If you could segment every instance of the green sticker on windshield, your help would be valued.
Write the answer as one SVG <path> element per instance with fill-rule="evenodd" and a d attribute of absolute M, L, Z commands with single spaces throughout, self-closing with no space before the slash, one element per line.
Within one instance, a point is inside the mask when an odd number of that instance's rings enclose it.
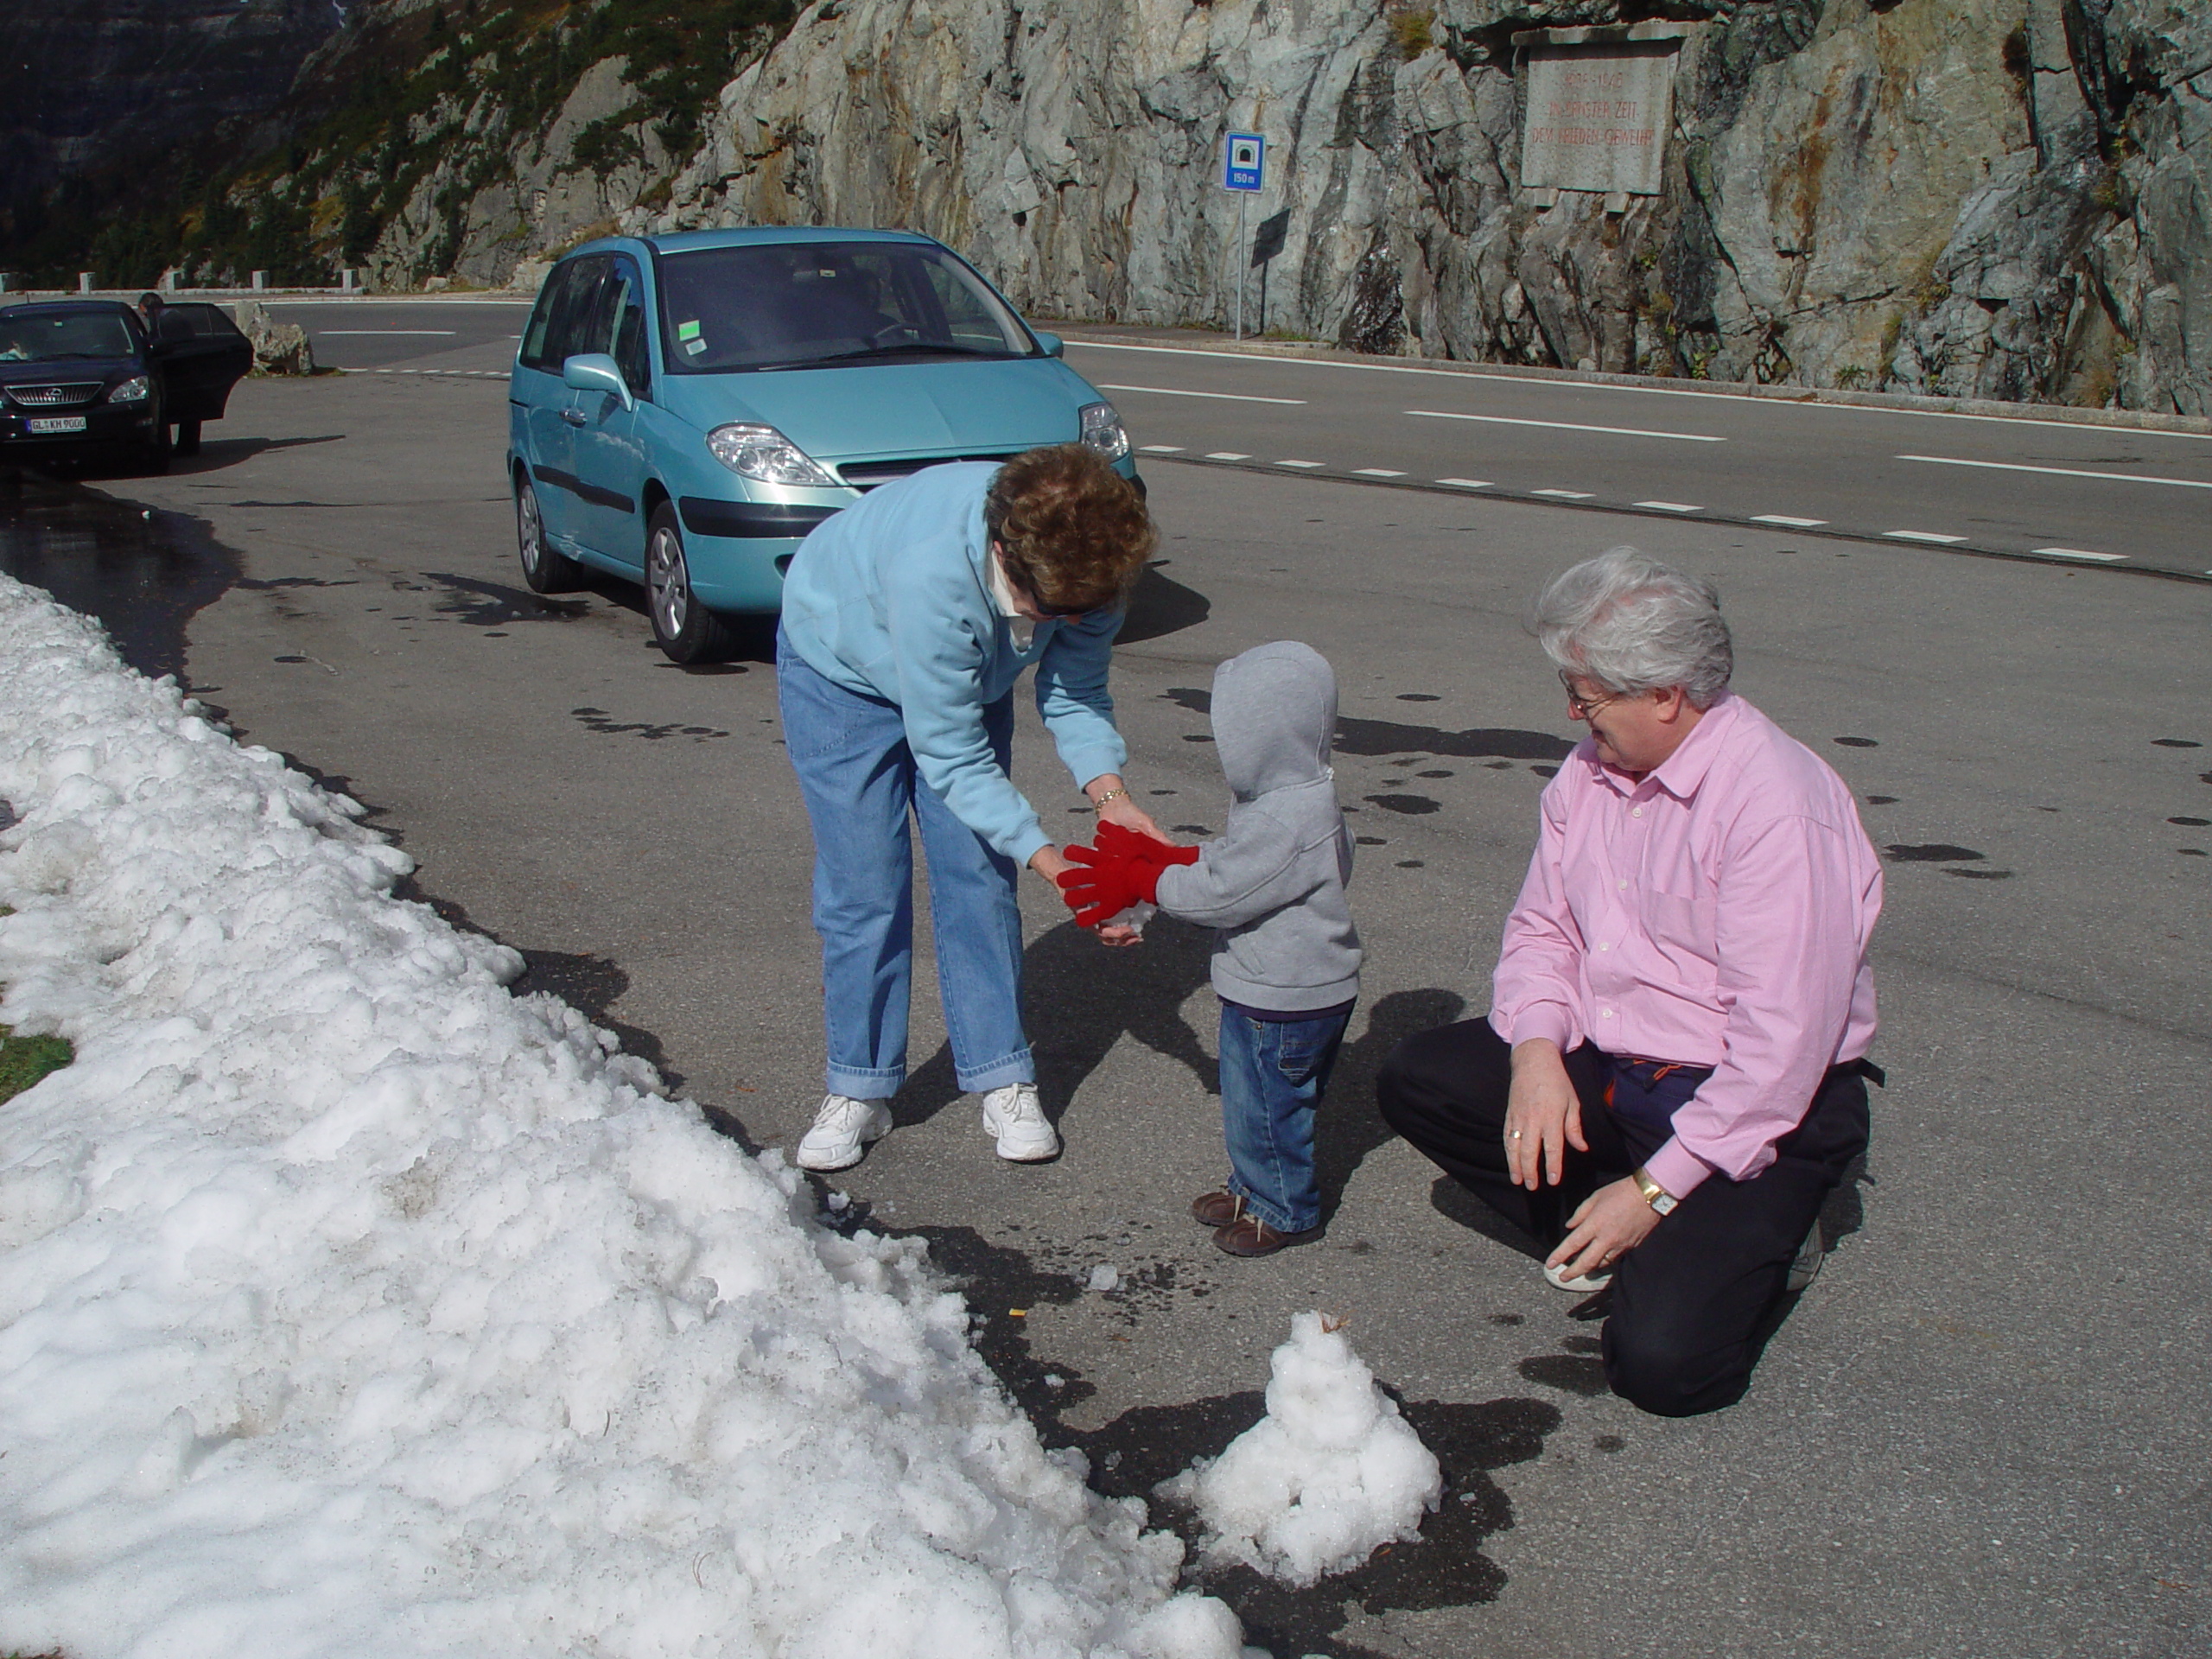
<path fill-rule="evenodd" d="M 677 331 L 677 336 L 680 341 L 689 341 L 698 338 L 702 333 L 702 324 L 695 320 L 680 323 Z"/>

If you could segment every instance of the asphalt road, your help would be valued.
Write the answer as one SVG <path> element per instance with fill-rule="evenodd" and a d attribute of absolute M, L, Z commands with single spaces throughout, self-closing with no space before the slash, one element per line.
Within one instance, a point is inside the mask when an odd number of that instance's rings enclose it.
<path fill-rule="evenodd" d="M 1139 1491 L 1252 1420 L 1270 1351 L 1302 1307 L 1350 1315 L 1354 1342 L 1445 1459 L 1451 1487 L 1423 1542 L 1295 1598 L 1235 1578 L 1220 1586 L 1275 1652 L 1421 1656 L 2187 1656 L 2212 1646 L 2212 1236 L 2202 1191 L 2211 1162 L 2212 587 L 1650 515 L 1640 520 L 1253 466 L 1148 465 L 1165 544 L 1117 656 L 1116 686 L 1140 798 L 1189 836 L 1219 829 L 1225 799 L 1193 697 L 1222 658 L 1269 638 L 1305 638 L 1336 663 L 1344 690 L 1337 776 L 1362 843 L 1353 894 L 1372 966 L 1322 1128 L 1326 1240 L 1256 1264 L 1221 1258 L 1182 1210 L 1221 1170 L 1203 940 L 1162 921 L 1138 951 L 1103 952 L 1029 882 L 1031 1024 L 1068 1154 L 1046 1168 L 1002 1166 L 952 1082 L 925 967 L 898 1130 L 835 1184 L 868 1224 L 921 1230 L 969 1285 L 984 1351 L 1052 1440 L 1089 1450 L 1103 1490 Z M 1526 859 L 1543 771 L 1572 735 L 1554 679 L 1515 619 L 1550 571 L 1625 537 L 1718 579 L 1740 640 L 1739 689 L 1839 766 L 1889 858 L 1890 905 L 1874 945 L 1888 1070 L 1866 1176 L 1831 1205 L 1827 1270 L 1776 1336 L 1744 1403 L 1690 1422 L 1649 1419 L 1602 1389 L 1591 1324 L 1375 1118 L 1374 1069 L 1402 1035 L 1486 1007 L 1488 967 Z M 762 657 L 700 671 L 665 664 L 621 588 L 541 602 L 521 590 L 500 471 L 505 389 L 467 373 L 247 383 L 198 459 L 101 490 L 184 517 L 143 521 L 230 549 L 238 579 L 192 597 L 186 677 L 240 728 L 355 794 L 419 861 L 418 891 L 526 952 L 530 978 L 614 1026 L 737 1135 L 788 1147 L 820 1096 L 817 954 L 807 917 L 808 840 Z M 1351 461 L 1245 439 L 1230 415 L 1154 414 L 1122 393 L 1144 441 Z M 1027 715 L 1017 779 L 1072 836 L 1090 823 Z M 1669 497 L 1719 500 L 1726 445 L 1680 445 Z M 89 533 L 62 505 L 25 531 L 50 566 Z M 1207 363 L 1098 376 L 1195 389 Z M 461 344 L 384 366 L 500 350 L 488 321 Z M 1114 1292 L 1082 1287 L 1096 1263 L 1117 1268 Z M 1700 430 L 1739 419 L 1694 405 Z"/>
<path fill-rule="evenodd" d="M 1617 385 L 1541 378 L 1469 366 L 1232 353 L 1200 338 L 1154 331 L 1150 341 L 1071 329 L 1068 360 L 1115 400 L 1151 469 L 1173 462 L 1268 473 L 1298 472 L 1429 493 L 1493 496 L 1586 512 L 1879 540 L 2075 564 L 2111 563 L 2212 579 L 2212 435 L 1818 402 L 1796 403 L 1661 385 Z M 290 302 L 283 315 L 309 329 L 319 362 L 392 374 L 504 376 L 528 311 L 522 301 Z M 1629 524 L 1589 532 L 1630 539 L 1642 531 Z"/>

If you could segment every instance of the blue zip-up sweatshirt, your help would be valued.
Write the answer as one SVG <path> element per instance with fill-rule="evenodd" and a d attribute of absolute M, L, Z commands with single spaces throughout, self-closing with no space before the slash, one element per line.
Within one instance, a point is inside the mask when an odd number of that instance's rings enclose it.
<path fill-rule="evenodd" d="M 983 710 L 1007 693 L 1025 667 L 1036 664 L 1036 704 L 1062 760 L 1079 785 L 1123 766 L 1128 751 L 1113 722 L 1108 676 L 1113 640 L 1123 620 L 1121 611 L 1036 623 L 1029 649 L 1019 649 L 989 591 L 984 503 L 996 462 L 938 465 L 880 487 L 818 525 L 803 542 L 785 575 L 781 628 L 792 647 L 810 667 L 845 690 L 897 705 L 920 774 L 960 820 L 1020 865 L 1051 842 L 1033 808 L 995 762 L 983 725 Z"/>

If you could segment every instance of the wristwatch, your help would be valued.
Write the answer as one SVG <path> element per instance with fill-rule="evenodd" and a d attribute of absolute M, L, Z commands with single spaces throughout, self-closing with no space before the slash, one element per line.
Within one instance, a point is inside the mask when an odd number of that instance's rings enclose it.
<path fill-rule="evenodd" d="M 1632 1172 L 1631 1177 L 1643 1196 L 1655 1213 L 1664 1217 L 1677 1206 L 1679 1200 L 1651 1178 L 1644 1168 L 1639 1166 Z"/>

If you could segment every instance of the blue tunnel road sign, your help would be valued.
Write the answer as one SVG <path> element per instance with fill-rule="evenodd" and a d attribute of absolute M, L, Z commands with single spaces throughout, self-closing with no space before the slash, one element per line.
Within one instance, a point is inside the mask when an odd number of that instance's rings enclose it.
<path fill-rule="evenodd" d="M 1263 188 L 1265 140 L 1260 134 L 1230 133 L 1227 135 L 1224 181 L 1225 189 L 1255 194 Z"/>

